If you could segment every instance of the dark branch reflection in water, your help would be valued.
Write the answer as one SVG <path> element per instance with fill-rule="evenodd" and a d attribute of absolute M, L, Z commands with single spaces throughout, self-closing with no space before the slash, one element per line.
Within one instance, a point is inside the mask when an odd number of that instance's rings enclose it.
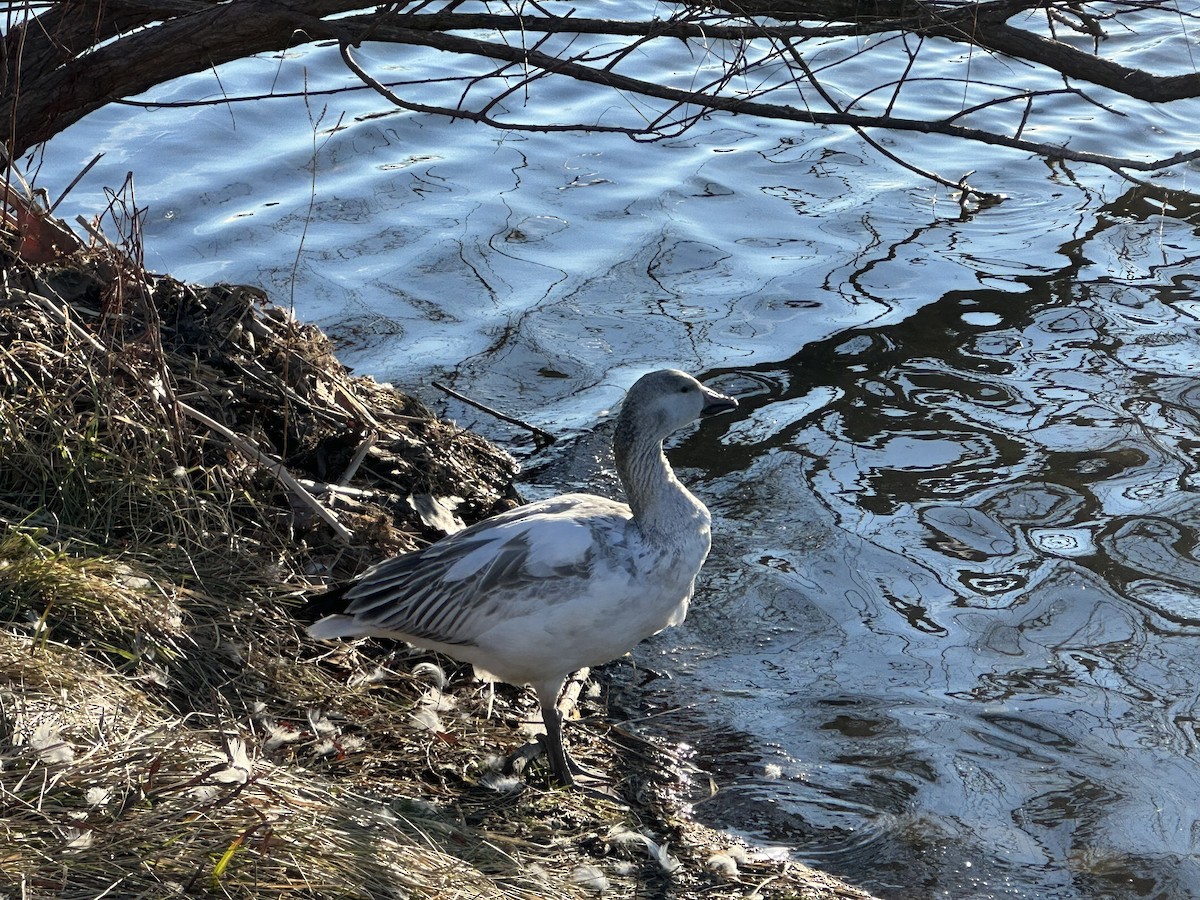
<path fill-rule="evenodd" d="M 1200 897 L 1196 842 L 1200 816 L 1197 704 L 1200 687 L 1200 472 L 1200 332 L 1188 258 L 1146 238 L 1147 229 L 1110 221 L 1065 250 L 1070 262 L 1058 271 L 1017 278 L 1024 290 L 952 292 L 896 324 L 852 330 L 809 345 L 785 364 L 719 373 L 715 381 L 745 397 L 741 420 L 729 423 L 721 452 L 684 448 L 680 462 L 709 470 L 718 541 L 705 588 L 682 635 L 662 635 L 658 644 L 681 671 L 646 701 L 651 706 L 692 705 L 656 725 L 688 736 L 699 760 L 710 760 L 725 790 L 697 806 L 697 814 L 767 842 L 780 842 L 891 897 Z M 1084 254 L 1119 239 L 1142 247 L 1121 281 L 1090 271 Z M 682 663 L 702 653 L 720 663 Z"/>

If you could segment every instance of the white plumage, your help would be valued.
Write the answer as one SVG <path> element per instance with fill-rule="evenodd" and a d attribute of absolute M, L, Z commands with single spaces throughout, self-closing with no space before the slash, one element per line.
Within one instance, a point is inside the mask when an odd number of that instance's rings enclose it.
<path fill-rule="evenodd" d="M 710 548 L 710 517 L 707 508 L 677 480 L 661 448 L 665 437 L 699 417 L 734 408 L 738 403 L 677 370 L 662 370 L 641 377 L 629 391 L 619 414 L 614 439 L 614 456 L 629 504 L 577 492 L 526 505 L 479 523 L 419 551 L 388 559 L 367 571 L 346 590 L 329 594 L 341 608 L 308 628 L 315 638 L 336 638 L 372 635 L 402 640 L 473 664 L 482 675 L 515 684 L 531 684 L 536 690 L 547 731 L 547 746 L 554 775 L 566 786 L 573 782 L 571 764 L 563 748 L 557 698 L 569 674 L 619 657 L 643 639 L 684 619 L 694 582 Z M 321 612 L 333 612 L 332 603 L 319 596 L 312 606 Z"/>

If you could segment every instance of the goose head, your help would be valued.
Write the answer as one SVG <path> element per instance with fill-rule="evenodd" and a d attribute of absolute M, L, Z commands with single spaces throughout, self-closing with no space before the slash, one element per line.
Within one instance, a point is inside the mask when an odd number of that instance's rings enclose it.
<path fill-rule="evenodd" d="M 705 386 L 687 373 L 673 369 L 664 369 L 642 376 L 630 389 L 625 399 L 618 423 L 618 429 L 631 429 L 642 437 L 658 442 L 673 432 L 702 417 L 734 409 L 739 405 L 735 399 Z"/>

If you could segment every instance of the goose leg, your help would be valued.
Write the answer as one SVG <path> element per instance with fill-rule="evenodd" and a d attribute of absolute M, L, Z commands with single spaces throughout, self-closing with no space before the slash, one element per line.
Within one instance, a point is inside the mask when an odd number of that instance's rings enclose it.
<path fill-rule="evenodd" d="M 544 744 L 553 774 L 558 782 L 565 787 L 574 785 L 577 767 L 567 754 L 563 743 L 561 723 L 561 715 L 557 709 L 543 707 L 543 719 L 546 729 Z"/>
<path fill-rule="evenodd" d="M 558 700 L 564 681 L 535 685 L 546 731 L 539 741 L 547 755 L 555 779 L 565 787 L 575 786 L 585 792 L 610 801 L 624 802 L 618 793 L 608 784 L 605 776 L 577 764 L 566 751 L 563 736 L 562 714 L 559 709 Z"/>
<path fill-rule="evenodd" d="M 575 782 L 572 762 L 568 758 L 563 742 L 562 729 L 562 717 L 557 705 L 558 697 L 564 682 L 559 680 L 555 682 L 535 685 L 536 690 L 546 731 L 544 745 L 553 774 L 560 784 L 567 787 L 572 786 Z"/>

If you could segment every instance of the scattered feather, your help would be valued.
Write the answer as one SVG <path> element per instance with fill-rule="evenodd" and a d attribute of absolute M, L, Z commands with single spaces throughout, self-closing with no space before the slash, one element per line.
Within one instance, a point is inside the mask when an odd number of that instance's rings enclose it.
<path fill-rule="evenodd" d="M 623 824 L 617 824 L 610 828 L 605 838 L 607 842 L 614 845 L 631 844 L 639 844 L 644 846 L 646 840 L 645 836 Z"/>
<path fill-rule="evenodd" d="M 227 754 L 228 766 L 210 776 L 215 782 L 226 784 L 245 784 L 251 776 L 253 767 L 248 755 L 245 743 L 237 737 L 228 739 L 227 744 Z"/>
<path fill-rule="evenodd" d="M 609 890 L 611 885 L 607 877 L 598 867 L 591 865 L 581 865 L 572 872 L 571 879 L 574 883 L 588 890 L 599 893 Z"/>
<path fill-rule="evenodd" d="M 59 731 L 52 724 L 44 722 L 36 726 L 29 740 L 29 745 L 37 753 L 40 760 L 46 764 L 71 764 L 75 758 L 75 749 L 63 739 Z"/>
<path fill-rule="evenodd" d="M 361 737 L 353 735 L 343 736 L 340 740 L 340 747 L 343 754 L 349 754 L 363 751 L 366 745 L 365 740 Z"/>
<path fill-rule="evenodd" d="M 338 733 L 338 728 L 321 710 L 314 708 L 310 708 L 307 712 L 307 717 L 311 730 L 320 738 L 330 738 Z"/>
<path fill-rule="evenodd" d="M 190 790 L 188 795 L 198 802 L 204 803 L 212 801 L 218 798 L 221 794 L 223 789 L 213 784 L 202 784 L 193 786 Z"/>
<path fill-rule="evenodd" d="M 91 848 L 93 843 L 93 830 L 89 828 L 82 828 L 74 826 L 69 826 L 62 829 L 64 838 L 66 839 L 65 850 L 72 852 L 77 852 Z"/>
<path fill-rule="evenodd" d="M 605 839 L 615 845 L 640 843 L 645 847 L 648 857 L 656 862 L 667 874 L 671 874 L 680 869 L 681 865 L 680 861 L 669 854 L 667 842 L 659 846 L 652 838 L 621 825 L 616 825 L 610 829 Z"/>
<path fill-rule="evenodd" d="M 266 737 L 263 743 L 263 751 L 270 752 L 302 738 L 301 732 L 287 725 L 272 722 L 266 726 Z"/>
<path fill-rule="evenodd" d="M 418 701 L 420 706 L 438 712 L 448 712 L 456 707 L 457 702 L 453 696 L 443 693 L 439 688 L 429 687 Z"/>
<path fill-rule="evenodd" d="M 777 863 L 786 862 L 790 859 L 790 852 L 788 848 L 779 846 L 761 848 L 754 850 L 747 858 L 748 861 L 757 862 L 773 862 Z"/>
<path fill-rule="evenodd" d="M 448 680 L 445 670 L 439 665 L 435 663 L 427 661 L 423 661 L 413 666 L 410 673 L 417 678 L 430 678 L 439 691 L 444 691 Z"/>
<path fill-rule="evenodd" d="M 327 739 L 318 740 L 313 746 L 313 751 L 318 757 L 333 756 L 339 755 L 343 752 L 333 740 Z"/>
<path fill-rule="evenodd" d="M 722 878 L 729 879 L 733 879 L 737 877 L 739 872 L 737 863 L 732 857 L 725 853 L 721 852 L 715 852 L 706 861 L 706 867 Z"/>
<path fill-rule="evenodd" d="M 347 687 L 354 688 L 366 684 L 372 684 L 379 683 L 385 680 L 389 674 L 387 669 L 382 666 L 378 666 L 370 670 L 352 675 L 347 683 Z"/>
<path fill-rule="evenodd" d="M 525 783 L 517 776 L 496 771 L 489 771 L 480 776 L 478 784 L 497 793 L 511 793 L 521 789 Z"/>
<path fill-rule="evenodd" d="M 445 730 L 442 724 L 440 717 L 432 709 L 426 708 L 418 708 L 410 717 L 410 721 L 419 728 L 435 733 L 440 733 Z"/>
<path fill-rule="evenodd" d="M 722 852 L 733 860 L 737 865 L 743 865 L 749 862 L 749 856 L 745 847 L 740 844 L 732 844 Z"/>
<path fill-rule="evenodd" d="M 682 868 L 682 863 L 676 858 L 670 855 L 668 851 L 669 844 L 665 842 L 660 846 L 647 838 L 647 847 L 650 855 L 667 874 L 673 874 Z"/>

